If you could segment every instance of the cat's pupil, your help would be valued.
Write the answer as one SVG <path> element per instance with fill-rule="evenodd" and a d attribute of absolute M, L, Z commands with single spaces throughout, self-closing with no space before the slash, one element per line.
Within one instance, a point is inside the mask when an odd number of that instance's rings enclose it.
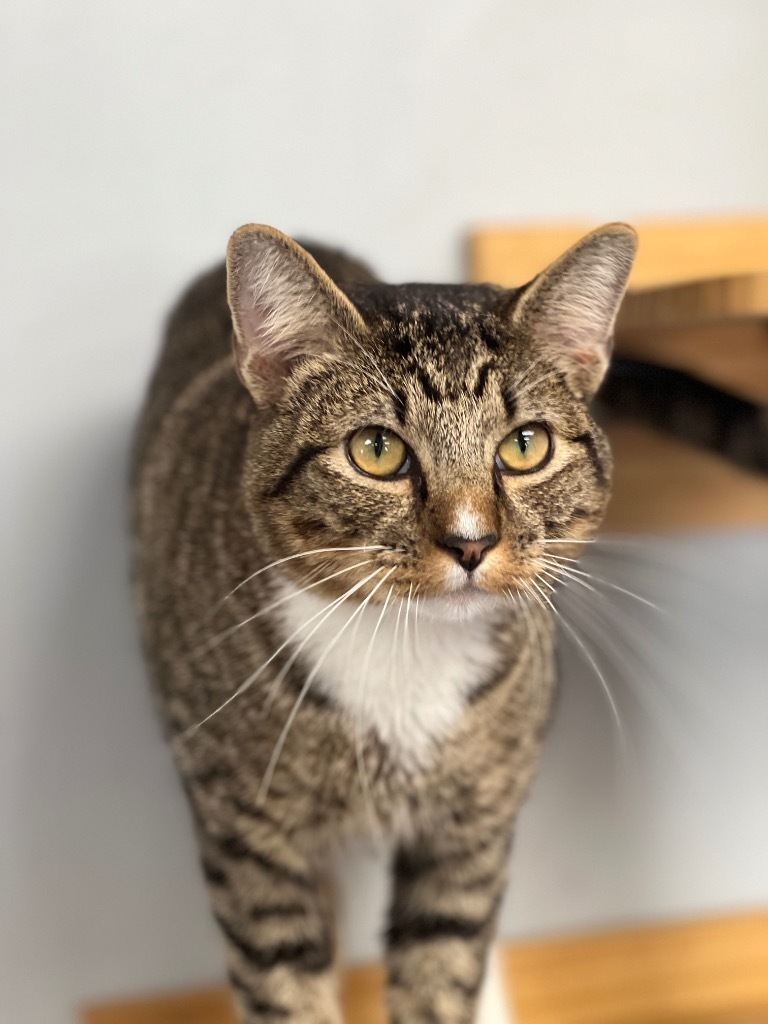
<path fill-rule="evenodd" d="M 377 459 L 380 458 L 385 446 L 385 443 L 383 433 L 378 431 L 373 442 L 373 449 Z"/>
<path fill-rule="evenodd" d="M 519 449 L 522 455 L 525 455 L 531 442 L 532 435 L 532 431 L 519 430 L 517 440 Z"/>

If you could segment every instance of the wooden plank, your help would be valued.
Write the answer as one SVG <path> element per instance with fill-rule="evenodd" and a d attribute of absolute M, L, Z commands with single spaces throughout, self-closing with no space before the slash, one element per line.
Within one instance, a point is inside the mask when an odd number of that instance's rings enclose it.
<path fill-rule="evenodd" d="M 237 1017 L 230 991 L 227 987 L 220 987 L 143 999 L 136 999 L 89 1007 L 84 1010 L 81 1016 L 81 1024 L 237 1024 Z"/>
<path fill-rule="evenodd" d="M 634 224 L 640 232 L 640 248 L 630 284 L 631 288 L 645 288 L 709 278 L 768 273 L 768 218 L 761 216 L 691 221 L 638 221 Z M 597 221 L 554 225 L 502 225 L 479 228 L 470 233 L 468 244 L 469 274 L 472 281 L 497 283 L 508 287 L 520 285 L 530 280 L 582 236 L 597 226 Z"/>
<path fill-rule="evenodd" d="M 617 325 L 617 332 L 652 328 L 696 325 L 722 321 L 766 319 L 768 315 L 768 273 L 711 278 L 680 284 L 665 284 L 650 288 L 645 287 L 631 291 L 627 294 L 619 314 Z"/>
<path fill-rule="evenodd" d="M 507 972 L 521 1024 L 647 1024 L 668 1021 L 734 1021 L 747 1019 L 768 1021 L 768 912 L 745 915 L 530 944 L 506 951 Z"/>
<path fill-rule="evenodd" d="M 626 533 L 661 532 L 681 530 L 755 527 L 768 525 L 768 483 L 764 477 L 727 462 L 714 454 L 667 437 L 648 428 L 625 421 L 617 422 L 608 428 L 615 463 L 613 493 L 603 528 L 603 532 Z"/>
<path fill-rule="evenodd" d="M 616 328 L 616 351 L 621 354 L 686 371 L 710 383 L 757 402 L 768 403 L 768 274 L 711 280 L 636 292 L 627 296 L 621 309 Z"/>
<path fill-rule="evenodd" d="M 344 971 L 341 990 L 345 1024 L 387 1024 L 384 995 L 384 969 L 379 965 L 370 965 Z"/>
<path fill-rule="evenodd" d="M 768 1024 L 768 911 L 684 923 L 533 942 L 504 947 L 501 963 L 514 1000 L 518 1024 Z M 81 1024 L 236 1024 L 228 991 L 223 987 L 196 993 L 89 1008 L 80 1016 Z M 342 987 L 346 1022 L 350 1024 L 385 1024 L 383 1005 L 383 969 L 379 966 L 365 966 L 345 972 Z"/>
<path fill-rule="evenodd" d="M 616 352 L 622 355 L 688 372 L 702 380 L 754 402 L 768 404 L 768 320 L 705 324 L 623 332 L 616 336 Z"/>

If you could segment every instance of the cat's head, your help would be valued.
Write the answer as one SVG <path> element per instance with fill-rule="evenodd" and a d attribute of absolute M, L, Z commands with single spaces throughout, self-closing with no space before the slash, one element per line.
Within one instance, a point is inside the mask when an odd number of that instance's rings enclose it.
<path fill-rule="evenodd" d="M 300 245 L 270 227 L 247 225 L 233 234 L 228 251 L 228 294 L 233 317 L 235 367 L 257 406 L 245 475 L 245 494 L 254 526 L 269 536 L 269 547 L 295 581 L 327 580 L 317 588 L 336 597 L 354 588 L 351 599 L 420 596 L 438 614 L 451 617 L 481 611 L 517 593 L 548 592 L 553 572 L 551 555 L 567 556 L 598 529 L 609 496 L 611 463 L 607 441 L 590 416 L 587 405 L 607 369 L 615 319 L 636 250 L 636 233 L 626 225 L 612 224 L 590 234 L 525 287 L 508 291 L 497 287 L 360 284 L 337 287 Z"/>

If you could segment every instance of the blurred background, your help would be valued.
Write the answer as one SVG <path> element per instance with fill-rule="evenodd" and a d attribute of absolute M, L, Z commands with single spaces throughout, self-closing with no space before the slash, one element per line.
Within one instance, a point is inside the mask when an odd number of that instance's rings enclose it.
<path fill-rule="evenodd" d="M 6 0 L 0 11 L 3 416 L 2 449 L 3 589 L 0 738 L 0 1014 L 15 1024 L 60 1024 L 85 1000 L 212 982 L 223 976 L 222 952 L 207 910 L 186 808 L 153 712 L 130 603 L 125 516 L 126 448 L 167 309 L 190 276 L 221 258 L 230 231 L 245 221 L 266 221 L 289 233 L 345 245 L 390 280 L 460 280 L 465 273 L 464 240 L 469 229 L 493 222 L 583 221 L 766 211 L 768 207 L 768 5 L 760 0 L 649 0 L 633 7 L 600 0 L 524 4 L 501 0 L 391 0 L 380 2 L 137 0 Z M 631 543 L 594 557 L 597 571 L 662 605 L 663 614 L 626 599 L 626 627 L 606 619 L 609 641 L 599 656 L 620 708 L 627 743 L 622 744 L 592 665 L 566 643 L 560 711 L 534 792 L 522 815 L 502 931 L 509 936 L 553 935 L 617 924 L 664 920 L 768 905 L 768 524 L 765 529 L 690 534 Z M 354 860 L 341 940 L 353 958 L 375 957 L 383 888 L 374 853 L 361 849 Z"/>

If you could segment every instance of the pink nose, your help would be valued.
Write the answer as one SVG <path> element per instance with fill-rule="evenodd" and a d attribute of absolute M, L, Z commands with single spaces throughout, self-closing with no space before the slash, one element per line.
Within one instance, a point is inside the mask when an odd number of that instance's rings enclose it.
<path fill-rule="evenodd" d="M 467 572 L 471 572 L 481 563 L 487 552 L 497 544 L 498 538 L 496 534 L 489 534 L 477 540 L 472 540 L 452 535 L 446 536 L 440 545 L 449 551 Z"/>

